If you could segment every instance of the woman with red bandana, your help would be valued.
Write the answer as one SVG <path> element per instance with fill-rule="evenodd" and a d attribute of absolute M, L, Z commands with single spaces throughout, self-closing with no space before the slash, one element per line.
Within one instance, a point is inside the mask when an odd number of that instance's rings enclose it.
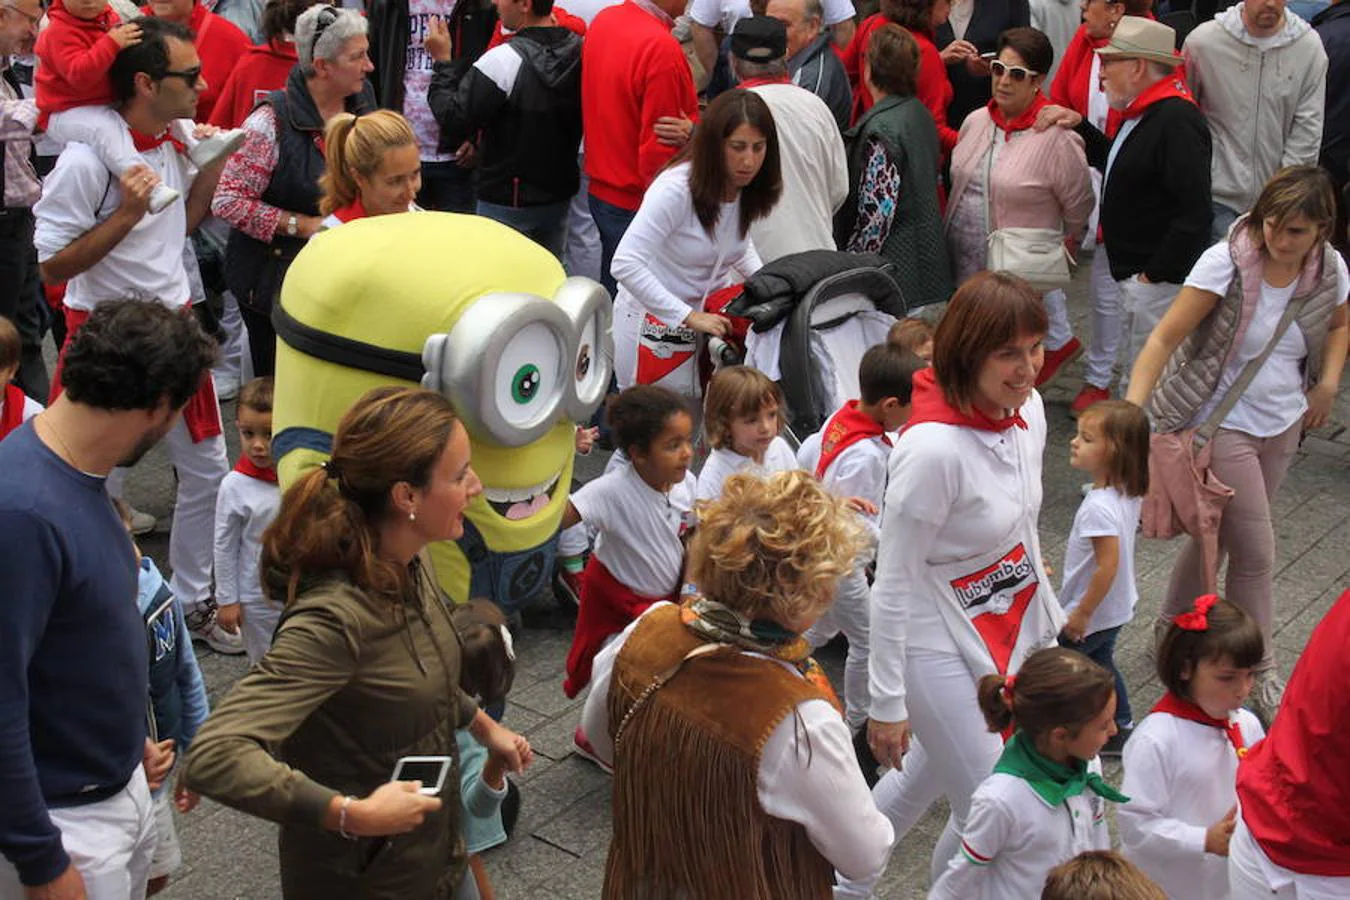
<path fill-rule="evenodd" d="M 1053 62 L 1053 49 L 1047 36 L 1035 29 L 1024 27 L 1007 30 L 998 38 L 998 58 L 991 63 L 993 96 L 987 106 L 970 114 L 961 127 L 960 138 L 952 154 L 952 188 L 945 223 L 957 284 L 986 267 L 990 233 L 998 229 L 1017 227 L 1061 230 L 1069 246 L 1078 244 L 1095 200 L 1082 139 L 1066 129 L 1032 130 L 1039 110 L 1049 103 L 1040 89 Z M 1048 382 L 1083 349 L 1071 331 L 1064 292 L 1056 287 L 1043 295 L 1050 321 L 1044 365 L 1037 380 L 1037 387 Z"/>
<path fill-rule="evenodd" d="M 940 795 L 948 799 L 952 814 L 932 856 L 933 877 L 941 873 L 959 846 L 975 789 L 989 774 L 1002 751 L 999 736 L 988 731 L 977 701 L 977 682 L 986 674 L 1013 675 L 1031 651 L 1054 644 L 1064 617 L 1045 572 L 1037 530 L 1042 494 L 1042 464 L 1046 431 L 1043 403 L 1033 384 L 1042 365 L 1047 316 L 1038 292 L 1007 272 L 983 272 L 972 277 L 955 294 L 935 333 L 933 366 L 914 375 L 913 413 L 889 458 L 887 487 L 872 596 L 869 745 L 880 764 L 893 766 L 874 788 L 873 799 L 895 828 L 897 845 Z M 868 898 L 875 883 L 842 881 L 834 896 Z"/>
<path fill-rule="evenodd" d="M 357 219 L 417 210 L 414 201 L 421 184 L 421 163 L 416 137 L 408 120 L 398 113 L 388 110 L 378 110 L 361 116 L 342 112 L 329 121 L 324 135 L 326 170 L 319 183 L 322 193 L 319 203 L 320 214 L 324 216 L 322 228 L 327 229 Z"/>

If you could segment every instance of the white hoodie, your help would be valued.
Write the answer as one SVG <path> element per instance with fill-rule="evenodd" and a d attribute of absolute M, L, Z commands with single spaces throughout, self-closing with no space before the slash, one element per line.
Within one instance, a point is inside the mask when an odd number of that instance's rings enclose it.
<path fill-rule="evenodd" d="M 1239 212 L 1247 211 L 1255 202 L 1266 181 L 1284 165 L 1317 165 L 1323 130 L 1327 57 L 1319 37 L 1308 23 L 1287 9 L 1282 29 L 1273 37 L 1259 40 L 1246 32 L 1240 2 L 1192 31 L 1183 49 L 1190 86 L 1209 125 L 1213 139 L 1212 188 L 1213 200 Z"/>

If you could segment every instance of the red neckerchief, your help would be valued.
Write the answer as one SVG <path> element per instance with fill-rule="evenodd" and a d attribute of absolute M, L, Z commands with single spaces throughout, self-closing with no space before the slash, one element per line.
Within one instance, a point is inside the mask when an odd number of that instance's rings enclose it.
<path fill-rule="evenodd" d="M 254 463 L 244 454 L 239 459 L 234 467 L 234 471 L 258 480 L 274 484 L 279 483 L 276 467 L 261 468 Z"/>
<path fill-rule="evenodd" d="M 739 82 L 736 87 L 742 89 L 749 89 L 756 86 L 775 84 L 787 84 L 791 83 L 791 79 L 786 75 L 775 77 L 760 77 L 752 78 Z"/>
<path fill-rule="evenodd" d="M 854 444 L 866 439 L 880 436 L 889 447 L 891 443 L 882 425 L 871 417 L 859 411 L 859 400 L 850 400 L 828 420 L 822 431 L 821 450 L 815 473 L 817 479 L 822 479 L 828 468 L 843 451 Z"/>
<path fill-rule="evenodd" d="M 992 120 L 995 126 L 1005 131 L 1007 137 L 1011 137 L 1013 133 L 1031 128 L 1035 123 L 1039 111 L 1051 102 L 1038 90 L 1032 102 L 1024 112 L 1011 120 L 1007 119 L 995 101 L 991 99 L 987 105 Z"/>
<path fill-rule="evenodd" d="M 179 154 L 186 152 L 186 145 L 173 136 L 170 130 L 166 128 L 160 135 L 156 136 L 147 135 L 134 129 L 129 129 L 132 137 L 135 148 L 139 153 L 152 150 L 166 143 L 170 143 Z"/>
<path fill-rule="evenodd" d="M 4 403 L 3 410 L 0 414 L 0 441 L 22 424 L 25 405 L 25 395 L 15 384 L 6 384 L 3 389 Z"/>
<path fill-rule="evenodd" d="M 936 383 L 935 372 L 931 367 L 920 370 L 913 377 L 913 403 L 911 416 L 905 428 L 925 422 L 932 422 L 962 426 L 987 431 L 1004 431 L 1015 426 L 1025 430 L 1028 426 L 1018 410 L 1003 419 L 995 420 L 976 409 L 966 413 L 948 403 L 941 389 Z"/>
<path fill-rule="evenodd" d="M 1223 730 L 1239 758 L 1243 758 L 1249 751 L 1237 720 L 1232 718 L 1224 719 L 1212 717 L 1195 703 L 1180 697 L 1168 690 L 1150 712 L 1166 713 L 1187 720 Z"/>
<path fill-rule="evenodd" d="M 357 219 L 366 218 L 368 214 L 359 197 L 350 204 L 341 208 L 333 210 L 332 215 L 337 218 L 340 222 L 345 223 Z"/>
<path fill-rule="evenodd" d="M 1152 105 L 1165 99 L 1178 97 L 1194 104 L 1195 102 L 1185 82 L 1174 73 L 1155 83 L 1143 91 L 1121 114 L 1122 122 L 1139 117 Z"/>

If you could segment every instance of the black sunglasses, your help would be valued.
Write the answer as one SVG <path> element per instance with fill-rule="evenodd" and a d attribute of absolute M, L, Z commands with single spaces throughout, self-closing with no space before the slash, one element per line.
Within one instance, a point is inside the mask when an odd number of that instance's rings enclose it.
<path fill-rule="evenodd" d="M 159 75 L 155 80 L 162 80 L 168 78 L 177 78 L 181 79 L 190 87 L 196 84 L 201 77 L 203 69 L 200 65 L 191 69 L 178 71 L 176 70 L 167 70 Z"/>
<path fill-rule="evenodd" d="M 992 75 L 997 78 L 1006 74 L 1010 75 L 1013 81 L 1019 83 L 1038 76 L 1040 73 L 1021 66 L 1011 66 L 995 59 L 990 64 Z"/>

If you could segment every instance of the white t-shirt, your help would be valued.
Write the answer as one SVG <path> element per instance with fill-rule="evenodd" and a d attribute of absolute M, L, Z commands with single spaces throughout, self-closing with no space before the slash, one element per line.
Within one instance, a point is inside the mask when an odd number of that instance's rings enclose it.
<path fill-rule="evenodd" d="M 729 448 L 713 449 L 697 479 L 696 500 L 712 500 L 720 497 L 724 481 L 733 474 L 740 472 L 749 472 L 763 476 L 797 468 L 797 460 L 790 447 L 782 437 L 775 437 L 765 452 L 763 464 L 756 464 L 752 458 L 740 454 Z"/>
<path fill-rule="evenodd" d="M 598 531 L 594 554 L 618 581 L 637 593 L 654 598 L 666 597 L 678 589 L 683 572 L 684 547 L 680 537 L 695 524 L 693 504 L 697 480 L 691 472 L 667 493 L 659 492 L 647 484 L 633 467 L 624 465 L 587 484 L 571 496 L 571 501 L 585 523 Z"/>
<path fill-rule="evenodd" d="M 1136 728 L 1123 749 L 1124 779 L 1121 789 L 1131 800 L 1116 810 L 1123 852 L 1172 898 L 1199 898 L 1225 900 L 1229 895 L 1226 859 L 1204 852 L 1206 830 L 1225 816 L 1237 802 L 1235 781 L 1239 760 L 1224 730 L 1164 713 L 1150 713 Z M 1253 713 L 1241 708 L 1234 713 L 1248 748 L 1264 737 L 1264 731 Z"/>
<path fill-rule="evenodd" d="M 1029 900 L 1040 896 L 1049 870 L 1085 851 L 1110 849 L 1110 839 L 1105 819 L 1105 800 L 1089 789 L 1056 806 L 1050 806 L 1023 778 L 996 772 L 983 781 L 974 793 L 960 848 L 930 892 L 928 900 Z M 1090 771 L 1101 774 L 1100 760 L 1095 758 L 1087 765 Z"/>
<path fill-rule="evenodd" d="M 692 0 L 686 12 L 694 22 L 711 29 L 721 26 L 724 36 L 731 36 L 736 23 L 741 19 L 750 17 L 752 13 L 749 0 Z M 853 18 L 855 11 L 852 0 L 822 0 L 824 25 L 828 26 Z"/>
<path fill-rule="evenodd" d="M 894 830 L 887 819 L 878 811 L 859 769 L 848 729 L 838 713 L 827 701 L 812 699 L 798 704 L 795 715 L 786 716 L 770 733 L 763 746 L 756 779 L 756 791 L 760 804 L 768 815 L 802 825 L 815 848 L 846 878 L 870 881 L 880 877 L 888 858 Z M 597 655 L 593 663 L 591 689 L 582 714 L 582 730 L 600 758 L 612 762 L 614 754 L 607 705 L 611 675 L 616 657 L 642 617 L 638 618 Z M 795 669 L 780 661 L 774 661 L 797 674 Z M 655 603 L 644 615 L 664 605 Z"/>
<path fill-rule="evenodd" d="M 424 41 L 429 29 L 429 22 L 434 15 L 448 21 L 457 5 L 457 0 L 408 0 L 409 36 L 405 59 L 403 115 L 410 121 L 419 145 L 421 160 L 429 162 L 450 160 L 453 156 L 439 151 L 440 130 L 430 109 L 427 97 L 433 71 L 433 60 L 424 47 Z"/>
<path fill-rule="evenodd" d="M 232 470 L 222 480 L 216 502 L 214 541 L 214 566 L 217 604 L 222 606 L 241 602 L 247 606 L 264 604 L 260 570 L 262 534 L 279 512 L 281 492 L 279 486 Z"/>
<path fill-rule="evenodd" d="M 1273 437 L 1286 431 L 1301 419 L 1307 409 L 1300 366 L 1308 352 L 1303 333 L 1296 323 L 1291 323 L 1272 352 L 1223 422 L 1222 427 L 1262 438 Z M 1297 280 L 1284 288 L 1275 288 L 1263 281 L 1256 307 L 1239 347 L 1222 372 L 1215 392 L 1196 416 L 1191 426 L 1197 427 L 1205 421 L 1226 395 L 1247 362 L 1259 356 L 1268 343 L 1296 288 Z M 1195 264 L 1186 280 L 1185 285 L 1224 297 L 1237 271 L 1226 240 L 1209 247 Z M 1345 304 L 1350 290 L 1350 274 L 1340 254 L 1333 254 L 1337 266 L 1338 304 Z"/>
<path fill-rule="evenodd" d="M 140 161 L 155 171 L 163 183 L 184 195 L 157 214 L 147 214 L 95 265 L 69 280 L 64 302 L 69 309 L 92 311 L 99 302 L 117 299 L 155 299 L 174 309 L 190 303 L 190 288 L 183 262 L 184 243 L 186 239 L 186 199 L 196 170 L 187 158 L 167 143 L 139 154 Z M 44 183 L 42 197 L 35 206 L 36 226 L 34 241 L 40 262 L 44 263 L 113 214 L 122 200 L 118 179 L 110 173 L 93 149 L 81 143 L 68 144 Z"/>
<path fill-rule="evenodd" d="M 1137 600 L 1134 561 L 1135 541 L 1143 498 L 1130 498 L 1113 486 L 1088 491 L 1075 515 L 1065 552 L 1064 577 L 1059 595 L 1067 614 L 1074 609 L 1082 598 L 1096 569 L 1092 537 L 1115 537 L 1119 539 L 1119 561 L 1115 577 L 1107 593 L 1092 615 L 1088 629 L 1089 634 L 1124 625 L 1131 620 Z"/>

